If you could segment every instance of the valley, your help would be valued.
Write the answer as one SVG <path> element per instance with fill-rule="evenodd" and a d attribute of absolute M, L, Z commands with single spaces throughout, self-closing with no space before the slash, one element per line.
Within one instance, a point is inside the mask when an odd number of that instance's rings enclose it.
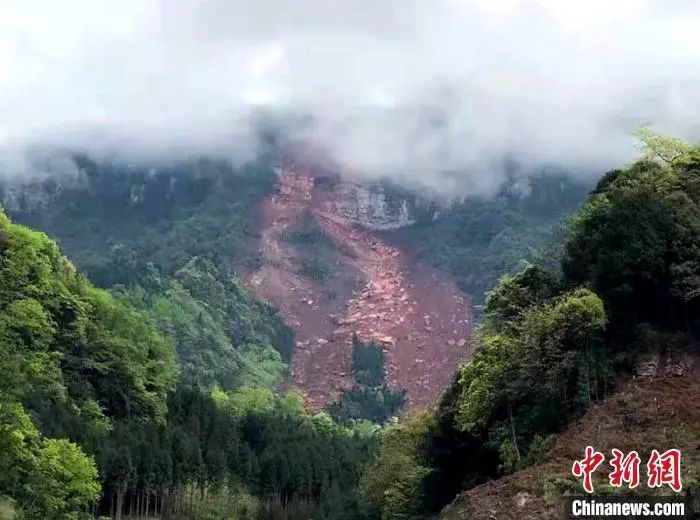
<path fill-rule="evenodd" d="M 580 483 L 569 474 L 570 463 L 588 443 L 642 450 L 678 445 L 685 455 L 684 482 L 697 482 L 697 414 L 689 413 L 697 396 L 697 243 L 697 166 L 668 167 L 643 161 L 605 175 L 569 224 L 567 235 L 542 263 L 532 263 L 534 244 L 547 225 L 570 206 L 578 189 L 547 178 L 533 179 L 531 196 L 510 200 L 505 192 L 490 202 L 466 198 L 438 211 L 401 187 L 358 179 L 312 160 L 280 154 L 238 171 L 212 160 L 149 171 L 81 159 L 76 183 L 6 186 L 2 201 L 17 224 L 3 217 L 3 332 L 7 351 L 3 420 L 12 436 L 33 439 L 28 460 L 18 445 L 9 453 L 34 478 L 46 478 L 61 497 L 60 475 L 43 472 L 55 446 L 75 451 L 71 479 L 84 490 L 76 502 L 35 503 L 32 492 L 13 492 L 14 481 L 0 482 L 0 507 L 30 506 L 35 518 L 62 518 L 80 506 L 114 518 L 155 515 L 161 518 L 332 519 L 418 518 L 441 514 L 446 518 L 556 517 L 556 497 L 579 489 Z M 476 336 L 471 308 L 485 299 L 479 288 L 497 276 L 499 280 L 483 305 Z M 40 361 L 46 384 L 25 370 Z M 648 264 L 632 265 L 641 249 L 654 256 Z M 133 468 L 123 473 L 121 462 L 132 460 Z"/>
<path fill-rule="evenodd" d="M 395 2 L 201 1 L 61 2 L 6 0 L 0 8 L 0 520 L 537 520 L 642 516 L 700 518 L 700 99 L 697 42 L 700 26 L 699 2 L 399 1 Z"/>

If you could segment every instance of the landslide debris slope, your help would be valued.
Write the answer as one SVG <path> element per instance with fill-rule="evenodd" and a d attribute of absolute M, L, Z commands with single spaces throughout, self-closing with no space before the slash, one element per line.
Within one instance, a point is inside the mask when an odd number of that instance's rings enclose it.
<path fill-rule="evenodd" d="M 416 261 L 409 255 L 383 238 L 384 232 L 412 223 L 405 200 L 390 216 L 383 194 L 365 190 L 361 185 L 343 181 L 335 174 L 291 160 L 280 165 L 276 190 L 257 208 L 253 217 L 256 239 L 261 261 L 259 267 L 245 274 L 246 282 L 255 294 L 278 308 L 286 322 L 294 329 L 297 340 L 287 387 L 301 388 L 311 406 L 321 408 L 337 393 L 352 386 L 352 341 L 354 336 L 364 342 L 375 342 L 383 348 L 387 383 L 394 389 L 405 389 L 408 408 L 433 406 L 460 362 L 468 355 L 471 322 L 469 296 L 461 292 L 450 277 L 432 267 Z"/>
<path fill-rule="evenodd" d="M 582 459 L 588 445 L 605 454 L 606 460 L 594 474 L 594 490 L 605 493 L 613 491 L 608 482 L 610 452 L 614 447 L 626 453 L 636 449 L 641 458 L 639 493 L 649 495 L 650 491 L 646 486 L 646 464 L 652 448 L 662 452 L 671 448 L 679 448 L 682 454 L 681 472 L 684 489 L 698 485 L 700 474 L 700 442 L 696 433 L 700 430 L 700 365 L 697 358 L 684 355 L 677 359 L 655 362 L 645 374 L 625 383 L 613 394 L 599 404 L 593 405 L 582 418 L 574 423 L 558 437 L 542 463 L 497 480 L 485 483 L 461 494 L 441 513 L 440 518 L 446 520 L 487 520 L 555 519 L 564 518 L 562 498 L 565 494 L 583 494 L 581 484 L 571 475 L 572 461 Z"/>

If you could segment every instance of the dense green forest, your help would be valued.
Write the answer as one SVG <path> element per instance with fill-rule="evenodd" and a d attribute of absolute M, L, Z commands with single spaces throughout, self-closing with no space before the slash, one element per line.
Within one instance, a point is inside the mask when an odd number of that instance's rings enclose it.
<path fill-rule="evenodd" d="M 308 413 L 299 394 L 277 395 L 291 353 L 292 333 L 271 307 L 254 299 L 236 279 L 234 265 L 255 261 L 246 245 L 246 218 L 251 206 L 272 187 L 273 170 L 264 161 L 236 173 L 219 163 L 204 161 L 157 171 L 112 166 L 77 157 L 83 177 L 75 189 L 58 189 L 51 179 L 17 195 L 5 193 L 15 217 L 56 234 L 79 267 L 108 291 L 96 288 L 60 254 L 57 245 L 46 236 L 2 219 L 2 311 L 3 357 L 11 361 L 3 366 L 1 433 L 4 507 L 21 518 L 65 519 L 97 515 L 121 517 L 159 515 L 168 518 L 346 518 L 359 508 L 356 489 L 362 467 L 376 449 L 376 427 L 352 420 L 341 426 L 324 413 Z"/>
<path fill-rule="evenodd" d="M 216 265 L 230 268 L 235 265 L 255 264 L 258 260 L 246 242 L 248 211 L 252 205 L 271 190 L 275 180 L 271 156 L 263 155 L 255 162 L 236 170 L 228 162 L 209 159 L 197 159 L 153 166 L 146 164 L 131 165 L 123 160 L 94 159 L 86 155 L 72 154 L 69 159 L 75 164 L 76 173 L 53 176 L 17 187 L 6 185 L 2 190 L 5 209 L 17 222 L 42 230 L 58 240 L 63 250 L 97 285 L 105 287 L 130 281 L 148 274 L 147 264 L 151 263 L 161 272 L 169 276 L 196 256 L 206 258 Z"/>
<path fill-rule="evenodd" d="M 324 413 L 311 415 L 304 411 L 299 395 L 274 396 L 284 364 L 279 353 L 268 344 L 253 343 L 265 338 L 267 314 L 257 305 L 245 306 L 245 300 L 229 315 L 212 305 L 205 306 L 197 297 L 215 303 L 219 287 L 206 272 L 190 264 L 165 286 L 147 289 L 137 283 L 117 292 L 123 299 L 91 285 L 59 252 L 55 243 L 42 234 L 11 223 L 3 214 L 0 224 L 1 284 L 2 385 L 0 389 L 2 474 L 0 486 L 20 518 L 78 518 L 82 512 L 114 515 L 162 513 L 165 517 L 226 518 L 280 517 L 277 508 L 290 518 L 306 518 L 316 510 L 329 517 L 354 507 L 352 494 L 363 462 L 374 451 L 374 429 L 340 427 Z M 251 323 L 237 321 L 248 314 Z M 138 302 L 139 310 L 127 303 Z"/>
<path fill-rule="evenodd" d="M 370 508 L 381 518 L 424 518 L 438 513 L 459 491 L 540 461 L 555 435 L 592 403 L 604 397 L 622 379 L 631 376 L 639 354 L 655 353 L 664 356 L 676 351 L 700 354 L 697 340 L 700 329 L 700 181 L 700 147 L 693 147 L 643 131 L 641 135 L 648 155 L 636 164 L 604 174 L 585 202 L 583 208 L 566 221 L 560 273 L 532 264 L 514 276 L 503 276 L 495 288 L 487 294 L 483 322 L 476 332 L 474 359 L 462 365 L 433 415 L 422 415 L 385 429 L 380 453 L 365 474 L 361 486 Z"/>
<path fill-rule="evenodd" d="M 327 408 L 332 417 L 337 421 L 344 424 L 352 424 L 358 421 L 367 420 L 377 424 L 384 424 L 393 417 L 397 416 L 405 401 L 405 391 L 392 389 L 386 386 L 383 353 L 381 347 L 375 343 L 364 344 L 355 336 L 353 340 L 353 374 L 356 382 L 352 387 L 343 391 Z"/>
<path fill-rule="evenodd" d="M 381 349 L 355 341 L 353 360 L 355 384 L 324 413 L 307 412 L 299 394 L 277 392 L 291 353 L 292 335 L 273 309 L 250 296 L 235 277 L 237 264 L 257 261 L 246 246 L 246 212 L 271 188 L 272 171 L 265 159 L 237 173 L 216 162 L 192 162 L 182 172 L 133 169 L 118 172 L 82 157 L 83 190 L 42 189 L 14 197 L 10 212 L 20 220 L 56 235 L 77 268 L 48 236 L 0 217 L 0 376 L 0 518 L 77 519 L 82 517 L 204 519 L 417 519 L 434 517 L 458 492 L 539 461 L 558 432 L 632 372 L 638 354 L 682 349 L 696 354 L 700 326 L 700 149 L 644 132 L 648 155 L 642 161 L 604 174 L 583 205 L 561 228 L 560 265 L 530 264 L 515 274 L 503 276 L 487 296 L 472 359 L 461 366 L 436 409 L 378 427 L 395 413 L 404 397 L 385 388 Z M 461 256 L 487 251 L 505 228 L 517 229 L 517 203 L 499 200 L 482 213 L 466 202 L 430 225 L 444 231 L 430 241 L 456 270 Z M 497 219 L 510 214 L 476 242 L 461 231 L 463 222 L 484 230 L 483 214 Z M 515 266 L 490 262 L 484 278 L 502 266 L 505 273 Z M 139 204 L 146 192 L 150 204 Z"/>
<path fill-rule="evenodd" d="M 478 309 L 483 305 L 486 292 L 493 288 L 502 274 L 514 274 L 530 263 L 546 263 L 549 268 L 557 270 L 556 260 L 559 254 L 562 221 L 580 206 L 591 186 L 588 182 L 576 179 L 557 171 L 544 170 L 539 173 L 522 179 L 511 173 L 497 194 L 492 197 L 470 196 L 453 202 L 441 210 L 430 204 L 418 204 L 416 224 L 398 232 L 399 239 L 417 252 L 418 256 L 452 273 L 465 291 L 471 294 Z"/>

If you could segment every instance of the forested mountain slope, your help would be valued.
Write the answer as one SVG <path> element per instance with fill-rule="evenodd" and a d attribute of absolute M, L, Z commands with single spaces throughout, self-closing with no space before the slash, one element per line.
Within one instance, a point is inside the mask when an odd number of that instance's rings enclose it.
<path fill-rule="evenodd" d="M 17 518 L 63 520 L 98 514 L 114 517 L 160 515 L 166 518 L 307 518 L 314 515 L 340 515 L 357 510 L 356 488 L 362 466 L 374 449 L 374 427 L 362 425 L 352 428 L 337 425 L 327 414 L 308 414 L 299 395 L 275 395 L 285 373 L 292 334 L 269 306 L 254 299 L 215 255 L 193 255 L 178 265 L 179 242 L 169 243 L 167 233 L 150 235 L 161 242 L 162 260 L 156 264 L 139 255 L 149 242 L 136 233 L 123 236 L 135 250 L 108 246 L 119 226 L 93 230 L 95 249 L 73 243 L 77 254 L 104 283 L 117 282 L 109 292 L 93 287 L 59 251 L 58 246 L 44 234 L 13 224 L 3 214 L 0 232 L 0 332 L 3 336 L 0 439 L 0 499 L 4 511 L 13 511 Z M 79 195 L 63 192 L 64 204 L 48 209 L 81 212 Z M 82 229 L 91 219 L 50 220 L 59 229 Z M 208 228 L 201 220 L 185 218 L 203 237 Z M 112 222 L 102 214 L 97 220 L 102 226 Z M 137 211 L 134 220 L 151 218 Z M 107 214 L 115 210 L 107 205 L 101 208 Z"/>
<path fill-rule="evenodd" d="M 485 290 L 503 273 L 513 272 L 540 256 L 539 252 L 555 234 L 560 217 L 573 209 L 582 196 L 582 185 L 556 173 L 510 181 L 493 200 L 434 201 L 391 183 L 362 183 L 312 156 L 272 149 L 244 168 L 234 168 L 224 161 L 207 159 L 132 165 L 116 158 L 97 160 L 81 153 L 62 157 L 64 174 L 3 186 L 2 203 L 15 220 L 41 229 L 56 237 L 66 254 L 97 284 L 114 292 L 154 316 L 160 327 L 175 338 L 186 378 L 230 388 L 242 368 L 265 358 L 265 370 L 249 377 L 270 382 L 285 380 L 284 388 L 302 388 L 309 404 L 318 408 L 355 399 L 359 390 L 372 403 L 404 395 L 409 408 L 433 406 L 460 361 L 469 355 L 472 298 L 480 304 Z M 383 349 L 380 369 L 386 373 L 385 389 L 357 389 L 353 374 L 353 337 Z M 202 348 L 217 360 L 215 369 L 203 367 Z M 270 346 L 281 354 L 281 361 L 263 349 Z M 398 411 L 392 404 L 380 415 L 387 417 Z M 291 366 L 290 377 L 285 378 L 283 362 Z M 250 297 L 244 286 L 269 306 Z M 41 169 L 53 170 L 50 160 Z"/>
<path fill-rule="evenodd" d="M 658 413 L 647 399 L 665 400 L 680 389 L 694 396 L 697 372 L 691 366 L 698 355 L 700 255 L 700 152 L 694 147 L 654 138 L 648 158 L 603 176 L 582 206 L 565 224 L 559 244 L 561 265 L 550 260 L 503 277 L 485 299 L 482 322 L 473 338 L 473 357 L 458 368 L 434 410 L 388 422 L 402 404 L 390 382 L 392 357 L 371 328 L 378 317 L 358 307 L 356 324 L 341 318 L 335 326 L 351 325 L 346 360 L 352 384 L 327 407 L 331 415 L 306 410 L 300 394 L 278 392 L 299 347 L 282 319 L 291 316 L 255 299 L 236 276 L 242 274 L 250 288 L 274 265 L 263 246 L 272 244 L 245 219 L 273 196 L 289 196 L 305 176 L 295 175 L 295 186 L 276 185 L 274 169 L 258 192 L 234 188 L 242 178 L 206 174 L 204 197 L 179 211 L 167 203 L 154 215 L 136 196 L 134 215 L 121 214 L 142 231 L 120 237 L 93 229 L 94 250 L 75 241 L 76 254 L 110 290 L 95 289 L 59 253 L 56 244 L 43 235 L 4 220 L 2 267 L 5 271 L 2 310 L 10 368 L 3 393 L 5 466 L 21 466 L 17 481 L 0 482 L 2 493 L 20 515 L 74 518 L 85 512 L 114 516 L 157 514 L 164 518 L 376 519 L 434 517 L 459 494 L 462 498 L 444 514 L 458 514 L 500 500 L 506 505 L 516 491 L 525 511 L 547 509 L 551 485 L 535 476 L 571 454 L 561 451 L 560 433 L 592 430 L 589 422 L 607 413 L 637 414 L 627 424 L 639 451 L 651 449 L 644 442 L 676 442 L 689 452 L 686 480 L 693 484 L 695 417 L 675 402 L 673 428 L 655 437 L 645 425 Z M 371 235 L 328 210 L 327 185 L 313 181 L 298 220 L 274 238 L 317 253 L 318 263 L 295 265 L 306 279 L 317 280 L 326 260 L 356 260 L 364 254 L 352 240 Z M 409 234 L 434 232 L 450 256 L 467 241 L 458 232 L 464 203 L 398 230 L 371 230 L 382 242 L 367 241 L 370 250 L 429 258 Z M 25 219 L 58 218 L 44 223 L 69 236 L 90 221 L 67 216 L 73 209 L 91 214 L 109 198 L 109 189 L 83 208 L 78 191 L 56 191 L 61 204 L 20 202 L 13 209 Z M 410 292 L 377 285 L 348 297 L 349 302 L 373 304 L 373 293 L 410 297 Z M 645 359 L 661 373 L 683 373 L 628 383 Z M 46 469 L 57 452 L 72 463 L 58 475 Z M 169 186 L 156 174 L 134 173 L 147 189 L 154 182 Z M 210 216 L 210 201 L 218 200 L 231 220 Z M 32 498 L 36 484 L 55 490 L 42 502 Z M 626 405 L 629 394 L 646 401 L 633 411 Z M 434 323 L 431 316 L 417 322 L 429 334 Z M 129 175 L 102 180 L 130 185 Z M 521 478 L 531 478 L 534 487 L 520 489 Z M 572 487 L 554 478 L 560 494 Z M 108 225 L 107 210 L 93 222 Z M 489 230 L 478 250 L 495 237 Z M 305 293 L 303 307 L 316 311 Z M 231 255 L 218 254 L 226 246 L 236 249 Z M 667 161 L 667 146 L 679 147 Z M 182 232 L 187 251 L 177 247 Z M 389 424 L 380 429 L 365 419 Z"/>
<path fill-rule="evenodd" d="M 568 221 L 560 275 L 532 265 L 513 277 L 504 277 L 486 299 L 483 323 L 476 333 L 473 359 L 461 366 L 433 416 L 418 417 L 386 430 L 379 457 L 364 476 L 362 486 L 375 511 L 384 518 L 400 517 L 421 518 L 437 514 L 461 492 L 543 461 L 557 461 L 562 448 L 549 449 L 557 436 L 590 407 L 620 386 L 620 391 L 574 426 L 571 435 L 583 429 L 579 443 L 601 439 L 594 430 L 619 432 L 609 442 L 627 434 L 639 452 L 676 448 L 675 444 L 659 446 L 654 442 L 679 443 L 688 453 L 685 470 L 691 492 L 697 477 L 697 418 L 692 413 L 697 391 L 697 372 L 689 369 L 697 360 L 700 317 L 700 264 L 697 260 L 700 249 L 700 153 L 697 148 L 653 135 L 647 141 L 649 158 L 603 176 L 579 212 Z M 534 470 L 475 489 L 445 513 L 461 518 L 481 506 L 503 512 L 524 479 L 534 475 L 532 486 L 542 482 Z M 552 489 L 524 489 L 539 499 L 523 495 L 522 507 L 506 512 L 544 510 L 543 499 Z M 641 360 L 651 366 L 650 372 L 686 374 L 624 385 L 635 374 Z M 592 424 L 608 411 L 624 414 L 619 421 L 609 418 L 602 424 Z M 669 409 L 657 408 L 654 398 L 666 403 L 678 399 Z M 557 494 L 581 488 L 568 482 Z M 628 395 L 640 397 L 641 402 L 625 404 Z M 627 415 L 639 412 L 641 425 Z M 558 468 L 553 475 L 562 475 L 567 468 Z M 666 423 L 669 413 L 675 418 Z"/>
<path fill-rule="evenodd" d="M 3 200 L 8 212 L 19 221 L 39 228 L 56 237 L 67 255 L 97 284 L 114 292 L 151 316 L 163 332 L 173 338 L 184 368 L 183 377 L 189 380 L 196 376 L 200 385 L 209 388 L 215 384 L 231 389 L 244 369 L 266 358 L 268 373 L 251 376 L 279 383 L 290 357 L 293 343 L 291 330 L 278 318 L 274 309 L 250 295 L 235 276 L 236 267 L 256 262 L 254 251 L 247 246 L 247 213 L 250 207 L 271 188 L 273 172 L 264 159 L 242 171 L 234 171 L 227 163 L 202 159 L 155 168 L 108 161 L 96 162 L 86 156 L 72 155 L 76 168 L 72 175 L 29 184 L 5 186 Z"/>
<path fill-rule="evenodd" d="M 44 235 L 10 223 L 5 215 L 0 215 L 0 258 L 2 372 L 0 393 L 2 462 L 2 492 L 15 500 L 19 511 L 27 518 L 67 518 L 92 504 L 101 495 L 95 459 L 85 453 L 104 453 L 112 448 L 109 431 L 116 425 L 147 419 L 162 421 L 166 413 L 166 395 L 175 385 L 176 369 L 172 345 L 131 308 L 104 291 L 94 288 L 58 251 L 57 245 Z"/>
<path fill-rule="evenodd" d="M 66 254 L 98 285 L 107 286 L 128 281 L 142 273 L 148 262 L 169 276 L 195 256 L 229 267 L 257 261 L 246 244 L 247 214 L 249 207 L 271 190 L 275 177 L 270 157 L 264 156 L 243 168 L 235 169 L 226 161 L 202 158 L 175 161 L 131 162 L 121 159 L 96 158 L 78 153 L 66 153 L 64 157 L 44 159 L 21 174 L 27 178 L 11 179 L 2 185 L 2 203 L 5 210 L 18 222 L 43 230 L 58 240 Z M 31 168 L 39 168 L 48 172 L 34 179 Z M 57 169 L 54 165 L 58 161 L 70 163 L 70 168 Z"/>
<path fill-rule="evenodd" d="M 462 290 L 472 295 L 477 311 L 483 305 L 486 292 L 492 289 L 503 274 L 514 274 L 530 263 L 544 263 L 555 271 L 560 253 L 563 221 L 579 208 L 592 186 L 589 180 L 579 180 L 557 170 L 545 170 L 515 175 L 518 170 L 514 169 L 497 193 L 490 197 L 469 196 L 453 201 L 447 206 L 434 208 L 417 218 L 415 225 L 402 228 L 391 237 L 392 241 L 418 257 L 452 274 Z"/>

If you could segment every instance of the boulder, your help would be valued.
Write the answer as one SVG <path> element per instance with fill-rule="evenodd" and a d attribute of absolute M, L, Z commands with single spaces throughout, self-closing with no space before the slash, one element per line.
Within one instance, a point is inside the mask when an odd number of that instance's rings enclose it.
<path fill-rule="evenodd" d="M 395 345 L 395 338 L 391 336 L 387 335 L 376 335 L 374 339 L 380 343 L 384 345 L 388 345 L 393 346 Z"/>

